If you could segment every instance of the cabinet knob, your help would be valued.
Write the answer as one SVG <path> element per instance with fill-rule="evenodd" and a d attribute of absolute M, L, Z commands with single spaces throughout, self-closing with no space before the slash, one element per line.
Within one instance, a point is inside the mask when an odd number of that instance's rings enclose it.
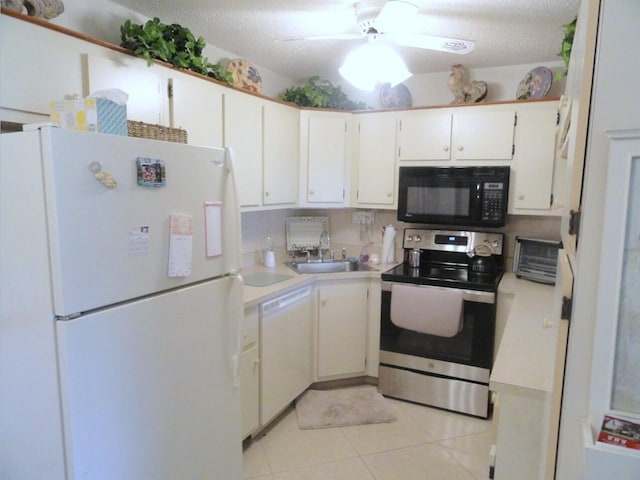
<path fill-rule="evenodd" d="M 463 151 L 464 147 L 461 145 L 460 145 L 457 147 L 458 151 Z"/>
<path fill-rule="evenodd" d="M 309 191 L 309 195 L 314 195 L 315 191 L 311 189 Z"/>
<path fill-rule="evenodd" d="M 322 306 L 325 306 L 327 302 L 327 299 L 325 298 L 321 298 L 320 301 Z"/>
<path fill-rule="evenodd" d="M 265 193 L 265 197 L 268 197 L 270 194 L 270 192 L 266 191 Z"/>
<path fill-rule="evenodd" d="M 518 200 L 524 200 L 525 196 L 524 198 L 524 195 L 521 194 L 517 196 Z"/>
<path fill-rule="evenodd" d="M 393 194 L 391 192 L 387 192 L 387 197 L 390 197 L 388 198 L 392 197 Z"/>
<path fill-rule="evenodd" d="M 446 151 L 444 152 L 449 151 L 449 146 L 446 146 L 446 144 L 443 148 L 443 150 Z"/>

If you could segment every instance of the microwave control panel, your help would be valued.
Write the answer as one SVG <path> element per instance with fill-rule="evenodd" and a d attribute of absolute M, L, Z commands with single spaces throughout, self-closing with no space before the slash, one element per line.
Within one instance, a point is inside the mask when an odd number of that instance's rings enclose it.
<path fill-rule="evenodd" d="M 485 182 L 482 189 L 483 193 L 481 212 L 481 220 L 498 221 L 502 219 L 506 208 L 505 202 L 506 198 L 505 183 L 501 182 Z"/>

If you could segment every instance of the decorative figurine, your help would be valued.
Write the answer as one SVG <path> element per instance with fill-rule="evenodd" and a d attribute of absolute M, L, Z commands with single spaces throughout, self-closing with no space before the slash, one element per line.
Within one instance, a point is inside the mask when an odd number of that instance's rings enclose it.
<path fill-rule="evenodd" d="M 448 79 L 448 85 L 454 96 L 454 100 L 450 103 L 454 104 L 471 103 L 478 103 L 485 99 L 487 94 L 487 83 L 483 81 L 467 81 L 467 72 L 461 64 L 452 65 L 452 71 Z"/>
<path fill-rule="evenodd" d="M 26 8 L 28 15 L 39 18 L 48 19 L 55 18 L 64 12 L 64 6 L 62 0 L 1 0 L 2 7 L 17 11 L 22 13 L 24 7 Z"/>

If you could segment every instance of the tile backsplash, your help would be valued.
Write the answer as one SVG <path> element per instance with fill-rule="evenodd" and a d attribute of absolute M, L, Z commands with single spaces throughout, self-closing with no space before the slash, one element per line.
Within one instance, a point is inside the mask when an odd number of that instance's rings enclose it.
<path fill-rule="evenodd" d="M 352 222 L 354 212 L 362 210 L 350 209 L 309 210 L 295 209 L 288 209 L 242 213 L 242 249 L 245 267 L 262 262 L 262 254 L 266 246 L 266 237 L 272 237 L 277 257 L 285 258 L 285 219 L 289 216 L 319 215 L 328 217 L 331 240 L 331 248 L 337 251 L 346 246 L 348 256 L 358 257 L 363 242 L 368 242 L 369 253 L 381 254 L 383 233 L 383 227 L 390 224 L 394 225 L 398 231 L 396 239 L 396 260 L 402 257 L 402 246 L 399 237 L 405 227 L 416 226 L 396 220 L 396 211 L 386 210 L 374 210 L 374 223 L 370 225 L 362 225 Z M 560 238 L 561 218 L 544 216 L 509 216 L 507 225 L 502 229 L 506 236 L 506 255 L 507 268 L 511 268 L 516 236 L 526 236 L 545 239 L 556 240 Z"/>

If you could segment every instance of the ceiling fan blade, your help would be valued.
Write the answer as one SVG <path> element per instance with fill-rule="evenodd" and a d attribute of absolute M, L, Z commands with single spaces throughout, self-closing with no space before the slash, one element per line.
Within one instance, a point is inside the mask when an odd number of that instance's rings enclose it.
<path fill-rule="evenodd" d="M 375 20 L 375 28 L 380 32 L 390 33 L 410 29 L 411 23 L 415 21 L 415 16 L 420 6 L 413 1 L 401 0 L 389 0 L 384 6 Z"/>
<path fill-rule="evenodd" d="M 363 34 L 355 33 L 347 33 L 345 34 L 315 35 L 311 36 L 291 37 L 279 38 L 272 40 L 275 42 L 289 42 L 300 41 L 329 40 L 350 40 L 363 38 L 365 36 Z"/>
<path fill-rule="evenodd" d="M 469 40 L 465 40 L 452 38 L 418 34 L 404 33 L 397 33 L 393 35 L 394 41 L 399 45 L 440 51 L 458 54 L 466 54 L 472 51 L 475 47 L 475 42 Z"/>

